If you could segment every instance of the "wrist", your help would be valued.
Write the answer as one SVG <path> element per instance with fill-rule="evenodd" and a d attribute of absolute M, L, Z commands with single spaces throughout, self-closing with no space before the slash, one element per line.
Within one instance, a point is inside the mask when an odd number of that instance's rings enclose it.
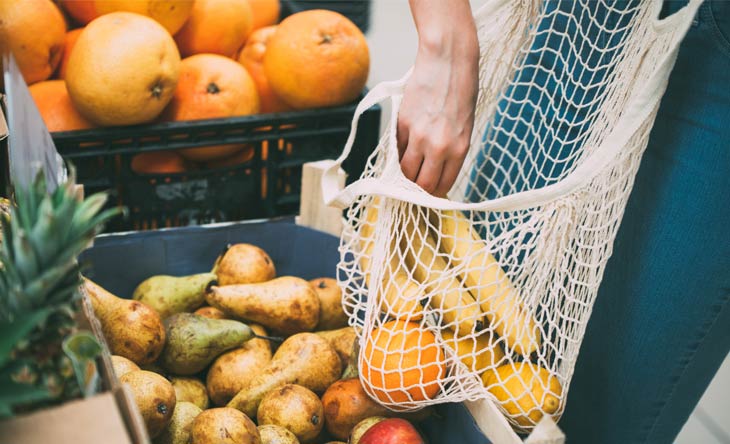
<path fill-rule="evenodd" d="M 427 28 L 419 31 L 418 54 L 424 57 L 442 59 L 450 62 L 461 63 L 477 63 L 479 55 L 479 46 L 476 37 L 476 29 L 462 29 L 456 30 L 452 27 L 425 27 Z"/>

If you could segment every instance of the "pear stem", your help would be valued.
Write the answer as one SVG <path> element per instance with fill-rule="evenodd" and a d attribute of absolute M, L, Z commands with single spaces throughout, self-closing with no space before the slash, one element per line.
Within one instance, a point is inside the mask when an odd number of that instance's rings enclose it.
<path fill-rule="evenodd" d="M 261 335 L 259 335 L 254 333 L 254 338 L 261 339 L 269 340 L 270 341 L 280 343 L 284 342 L 284 338 L 280 337 Z"/>

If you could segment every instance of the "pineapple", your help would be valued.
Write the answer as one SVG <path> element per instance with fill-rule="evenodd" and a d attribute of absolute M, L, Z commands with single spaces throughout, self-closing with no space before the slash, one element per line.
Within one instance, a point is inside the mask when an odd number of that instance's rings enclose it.
<path fill-rule="evenodd" d="M 9 200 L 5 198 L 0 198 L 0 216 L 9 216 L 10 209 L 11 205 Z"/>
<path fill-rule="evenodd" d="M 0 394 L 0 417 L 75 398 L 81 394 L 85 369 L 64 341 L 78 333 L 78 328 L 75 321 L 79 307 L 80 268 L 76 258 L 90 243 L 106 221 L 119 212 L 115 209 L 100 212 L 106 200 L 105 194 L 97 194 L 82 200 L 77 197 L 73 171 L 68 180 L 51 193 L 47 194 L 44 176 L 42 172 L 28 189 L 16 188 L 16 205 L 10 207 L 9 214 L 1 213 L 2 231 L 0 246 Z"/>

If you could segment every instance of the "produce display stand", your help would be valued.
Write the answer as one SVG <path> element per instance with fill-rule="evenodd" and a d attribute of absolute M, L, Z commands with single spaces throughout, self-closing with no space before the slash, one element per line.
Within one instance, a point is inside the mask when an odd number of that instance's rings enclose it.
<path fill-rule="evenodd" d="M 332 161 L 305 163 L 302 168 L 300 214 L 296 221 L 289 217 L 132 232 L 103 234 L 98 237 L 93 246 L 82 255 L 81 260 L 90 266 L 88 276 L 116 294 L 129 296 L 140 281 L 153 274 L 190 274 L 207 270 L 225 244 L 246 241 L 261 246 L 271 255 L 280 274 L 290 274 L 309 279 L 324 276 L 335 277 L 339 244 L 338 235 L 341 229 L 341 212 L 324 206 L 321 195 L 321 175 Z M 149 439 L 140 416 L 128 392 L 113 376 L 106 356 L 101 361 L 105 392 L 89 399 L 77 401 L 0 423 L 0 436 L 13 437 L 11 442 L 23 444 L 51 440 L 58 444 L 75 443 L 148 443 Z M 524 441 L 512 430 L 507 421 L 491 401 L 484 400 L 440 405 L 435 408 L 435 415 L 422 423 L 420 427 L 430 443 L 499 444 L 563 444 L 566 438 L 552 420 L 546 417 Z M 339 177 L 342 185 L 346 179 L 345 171 L 341 171 Z M 0 142 L 8 132 L 0 131 Z"/>

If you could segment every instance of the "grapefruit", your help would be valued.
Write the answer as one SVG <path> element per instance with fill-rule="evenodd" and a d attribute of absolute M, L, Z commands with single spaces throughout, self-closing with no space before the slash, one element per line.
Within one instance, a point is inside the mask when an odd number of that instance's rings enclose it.
<path fill-rule="evenodd" d="M 203 53 L 210 53 L 233 57 L 245 42 L 252 29 L 252 17 L 251 8 L 247 0 L 196 0 L 190 18 L 175 37 L 177 43 L 183 57 Z"/>
<path fill-rule="evenodd" d="M 189 17 L 193 7 L 194 0 L 96 0 L 95 5 L 96 11 L 101 15 L 120 11 L 136 13 L 147 16 L 155 20 L 163 26 L 172 35 L 178 32 Z"/>
<path fill-rule="evenodd" d="M 253 21 L 253 29 L 255 30 L 278 23 L 280 15 L 280 0 L 248 0 L 249 5 L 251 6 Z"/>
<path fill-rule="evenodd" d="M 157 22 L 145 16 L 126 12 L 117 12 L 102 16 L 89 23 L 78 38 L 68 61 L 66 79 L 69 95 L 80 112 L 91 121 L 103 126 L 128 125 L 148 122 L 156 118 L 172 98 L 179 74 L 180 58 L 173 40 L 167 31 Z"/>
<path fill-rule="evenodd" d="M 57 78 L 61 79 L 65 79 L 68 61 L 72 50 L 79 36 L 84 28 L 79 28 L 67 32 L 64 41 L 63 57 L 62 58 L 59 67 L 58 66 Z"/>
<path fill-rule="evenodd" d="M 198 54 L 182 60 L 180 70 L 180 79 L 174 92 L 174 96 L 163 116 L 163 120 L 176 121 L 230 117 L 254 114 L 259 112 L 260 106 L 255 84 L 243 66 L 228 58 L 214 54 Z M 184 149 L 180 153 L 189 160 L 200 161 L 208 161 L 230 156 L 241 150 L 241 145 L 228 145 Z"/>
<path fill-rule="evenodd" d="M 92 128 L 93 124 L 85 118 L 77 111 L 69 97 L 64 80 L 48 80 L 33 84 L 29 88 L 32 97 L 47 127 L 50 132 L 75 130 Z"/>
<path fill-rule="evenodd" d="M 60 62 L 63 52 L 66 25 L 62 13 L 51 0 L 1 0 L 0 5 L 0 55 L 8 50 L 12 52 L 26 83 L 30 84 L 47 79 L 51 76 Z"/>
<path fill-rule="evenodd" d="M 287 104 L 273 92 L 270 86 L 264 70 L 263 63 L 267 42 L 276 31 L 276 26 L 269 26 L 257 30 L 252 33 L 241 51 L 238 60 L 247 70 L 256 84 L 260 99 L 262 113 L 271 113 L 292 110 Z"/>
<path fill-rule="evenodd" d="M 369 70 L 369 50 L 364 36 L 357 26 L 341 14 L 325 10 L 309 10 L 289 16 L 279 24 L 275 33 L 268 41 L 264 62 L 265 73 L 274 92 L 293 108 L 300 109 L 341 105 L 355 100 L 365 86 Z"/>
<path fill-rule="evenodd" d="M 59 3 L 64 10 L 78 23 L 84 25 L 88 24 L 91 21 L 99 16 L 96 10 L 94 0 L 59 0 Z"/>
<path fill-rule="evenodd" d="M 156 152 L 150 152 L 139 154 L 134 156 L 131 162 L 131 166 L 132 170 L 140 174 L 169 174 L 180 173 L 186 171 L 185 161 L 180 155 L 172 151 L 160 151 Z"/>

